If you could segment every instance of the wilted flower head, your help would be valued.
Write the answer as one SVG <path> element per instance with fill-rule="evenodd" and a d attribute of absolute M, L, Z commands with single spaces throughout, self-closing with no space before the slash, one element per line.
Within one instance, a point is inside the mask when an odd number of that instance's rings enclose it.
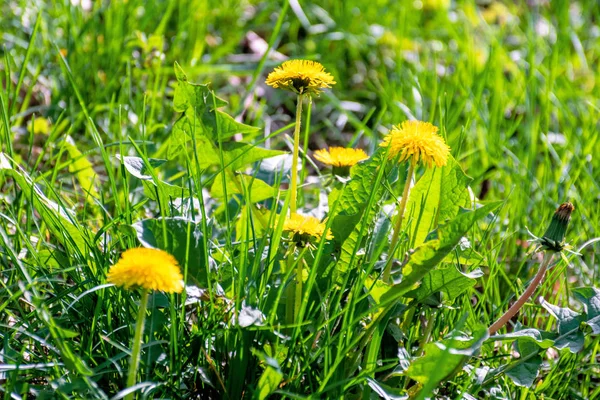
<path fill-rule="evenodd" d="M 389 147 L 389 157 L 394 158 L 399 155 L 399 162 L 409 161 L 414 164 L 421 161 L 428 166 L 430 169 L 434 164 L 439 167 L 446 165 L 450 151 L 449 147 L 438 133 L 438 128 L 428 122 L 416 121 L 410 120 L 393 127 L 380 145 L 382 147 Z"/>
<path fill-rule="evenodd" d="M 321 149 L 314 152 L 314 157 L 319 161 L 324 164 L 336 167 L 351 167 L 359 162 L 368 158 L 368 156 L 365 151 L 361 149 L 357 149 L 338 147 L 331 147 L 328 149 Z"/>
<path fill-rule="evenodd" d="M 280 88 L 289 90 L 299 94 L 319 94 L 324 88 L 328 88 L 336 83 L 331 74 L 327 73 L 322 65 L 317 62 L 306 60 L 291 60 L 283 63 L 280 67 L 276 67 L 268 76 L 265 83 L 275 88 Z"/>
<path fill-rule="evenodd" d="M 139 287 L 150 290 L 157 290 L 169 293 L 180 293 L 183 289 L 183 277 L 177 262 L 173 256 L 166 252 L 158 249 L 144 248 L 135 248 L 127 250 L 123 253 L 120 260 L 114 265 L 110 269 L 107 277 L 107 281 L 118 286 L 122 286 L 127 289 L 134 287 Z"/>
<path fill-rule="evenodd" d="M 310 216 L 305 216 L 294 213 L 284 221 L 283 231 L 292 233 L 292 240 L 302 248 L 307 243 L 319 241 L 324 235 L 327 240 L 330 240 L 334 238 L 329 229 L 325 232 L 326 227 L 325 223 L 320 222 L 317 218 Z"/>

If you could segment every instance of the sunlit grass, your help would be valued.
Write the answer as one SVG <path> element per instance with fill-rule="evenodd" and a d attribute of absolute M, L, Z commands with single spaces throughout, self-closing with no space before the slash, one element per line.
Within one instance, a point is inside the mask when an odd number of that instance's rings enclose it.
<path fill-rule="evenodd" d="M 531 3 L 406 1 L 365 3 L 357 0 L 308 3 L 181 1 L 148 6 L 140 0 L 124 2 L 4 2 L 0 7 L 1 56 L 0 260 L 0 388 L 5 398 L 108 398 L 130 394 L 152 398 L 366 398 L 392 396 L 467 398 L 598 398 L 597 349 L 592 288 L 598 286 L 596 249 L 600 217 L 598 158 L 599 77 L 598 3 L 594 1 Z M 141 294 L 108 284 L 107 273 L 125 250 L 142 246 L 161 248 L 176 257 L 187 287 L 181 295 L 150 292 L 136 386 L 128 391 L 127 378 Z M 488 339 L 487 328 L 507 310 L 533 279 L 543 258 L 528 234 L 543 235 L 557 206 L 567 200 L 576 205 L 566 239 L 580 255 L 563 252 L 545 276 L 539 289 L 497 337 Z M 408 119 L 432 123 L 452 151 L 446 167 L 399 163 L 381 143 L 390 129 Z M 310 98 L 269 87 L 266 76 L 288 58 L 318 60 L 337 84 Z M 370 157 L 343 171 L 322 164 L 314 151 L 337 147 L 363 149 Z M 291 232 L 284 217 L 290 208 L 312 218 L 321 235 Z M 567 325 L 557 325 L 555 305 L 582 313 Z M 294 147 L 299 154 L 297 201 L 290 176 Z M 517 342 L 510 334 L 526 326 L 533 335 Z"/>

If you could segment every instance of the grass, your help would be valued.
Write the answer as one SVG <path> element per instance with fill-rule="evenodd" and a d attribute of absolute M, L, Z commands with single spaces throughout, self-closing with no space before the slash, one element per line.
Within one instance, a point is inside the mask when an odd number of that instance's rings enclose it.
<path fill-rule="evenodd" d="M 0 180 L 2 195 L 0 202 L 0 391 L 4 398 L 124 398 L 140 293 L 108 285 L 105 275 L 124 250 L 142 245 L 162 248 L 177 256 L 189 288 L 180 295 L 155 292 L 150 295 L 135 397 L 144 398 L 365 398 L 404 396 L 415 398 L 600 398 L 594 292 L 576 289 L 598 287 L 597 264 L 600 211 L 598 119 L 600 114 L 598 18 L 600 7 L 596 1 L 503 2 L 387 1 L 254 2 L 183 0 L 148 6 L 143 1 L 73 3 L 13 1 L 1 3 Z M 333 75 L 338 84 L 304 105 L 298 209 L 326 221 L 335 238 L 293 251 L 281 217 L 291 200 L 288 186 L 296 104 L 294 94 L 265 86 L 264 78 L 284 57 L 316 59 Z M 409 118 L 432 122 L 450 145 L 454 161 L 442 169 L 417 168 L 394 266 L 395 285 L 382 282 L 393 226 L 393 210 L 402 193 L 407 167 L 386 161 L 379 143 L 390 127 Z M 496 339 L 487 337 L 486 330 L 521 294 L 540 266 L 527 230 L 542 235 L 556 207 L 566 200 L 576 205 L 566 240 L 582 254 L 559 257 L 534 296 Z M 336 145 L 364 148 L 371 158 L 353 168 L 351 179 L 337 179 L 311 157 L 314 150 Z M 188 82 L 209 83 L 201 100 L 188 97 Z M 299 269 L 304 272 L 300 302 L 288 295 Z M 437 227 L 442 238 L 465 236 L 460 245 L 424 236 Z M 443 262 L 416 264 L 417 255 L 443 257 Z M 236 120 L 215 117 L 215 106 Z M 531 336 L 513 336 L 525 326 Z M 300 307 L 290 320 L 287 307 Z M 465 200 L 465 192 L 477 198 L 476 204 Z M 458 196 L 446 189 L 455 184 Z M 459 205 L 472 211 L 459 214 Z"/>

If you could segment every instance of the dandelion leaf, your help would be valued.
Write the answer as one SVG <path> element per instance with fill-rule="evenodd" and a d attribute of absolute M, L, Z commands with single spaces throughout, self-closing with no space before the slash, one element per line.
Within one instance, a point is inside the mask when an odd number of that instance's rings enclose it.
<path fill-rule="evenodd" d="M 470 200 L 468 192 L 468 186 L 471 180 L 464 172 L 456 160 L 450 156 L 445 167 L 428 169 L 411 190 L 408 200 L 405 215 L 406 225 L 404 229 L 412 235 L 412 246 L 415 247 L 425 242 L 427 235 L 437 227 L 438 223 L 442 224 L 455 217 L 461 208 L 470 208 Z"/>
<path fill-rule="evenodd" d="M 207 84 L 197 84 L 189 82 L 186 75 L 177 63 L 175 69 L 177 80 L 175 87 L 173 101 L 173 106 L 175 111 L 184 113 L 185 117 L 194 128 L 193 132 L 198 135 L 203 135 L 215 141 L 219 139 L 224 140 L 238 133 L 254 133 L 259 129 L 239 122 L 218 108 L 225 106 L 228 103 L 217 97 Z"/>
<path fill-rule="evenodd" d="M 383 174 L 382 166 L 384 162 L 385 152 L 379 148 L 371 158 L 357 165 L 353 170 L 352 178 L 343 189 L 337 198 L 335 206 L 330 204 L 330 207 L 335 207 L 336 212 L 331 223 L 331 230 L 336 241 L 341 244 L 341 251 L 340 258 L 336 265 L 335 273 L 337 277 L 342 277 L 356 259 L 356 252 L 360 248 L 362 239 L 375 220 L 375 216 L 379 208 L 379 201 L 384 189 L 383 185 L 378 184 Z"/>
<path fill-rule="evenodd" d="M 473 211 L 465 211 L 449 222 L 440 226 L 436 233 L 437 238 L 428 241 L 417 247 L 410 257 L 403 270 L 403 278 L 401 282 L 393 286 L 386 294 L 381 297 L 384 302 L 404 295 L 408 292 L 423 278 L 432 270 L 437 267 L 442 260 L 456 247 L 463 236 L 469 231 L 476 221 L 486 216 L 500 206 L 501 202 L 493 202 L 485 205 Z"/>
<path fill-rule="evenodd" d="M 423 385 L 423 391 L 430 391 L 440 382 L 461 368 L 467 360 L 478 352 L 482 344 L 487 337 L 487 328 L 482 328 L 475 331 L 472 337 L 458 336 L 435 343 L 430 343 L 425 346 L 425 355 L 413 360 L 405 374 Z M 429 393 L 423 393 L 426 397 Z"/>
<path fill-rule="evenodd" d="M 573 353 L 579 352 L 583 348 L 584 342 L 584 334 L 580 327 L 581 323 L 585 321 L 585 315 L 576 312 L 568 308 L 564 308 L 550 304 L 544 300 L 542 300 L 541 304 L 552 316 L 558 320 L 558 332 L 559 336 L 556 340 L 554 346 L 559 349 L 567 348 Z"/>
<path fill-rule="evenodd" d="M 230 174 L 225 174 L 225 189 L 224 187 L 221 173 L 215 177 L 211 190 L 211 194 L 217 198 L 224 198 L 225 196 L 238 195 L 246 196 L 252 204 L 276 196 L 278 190 L 269 185 L 265 182 L 252 176 L 243 174 L 237 174 L 233 176 Z"/>
<path fill-rule="evenodd" d="M 474 286 L 477 278 L 482 275 L 480 269 L 468 274 L 459 271 L 454 265 L 449 267 L 441 269 L 436 269 L 429 272 L 422 280 L 420 286 L 416 289 L 406 294 L 405 297 L 413 298 L 418 302 L 422 302 L 431 295 L 441 292 L 444 296 L 444 300 L 451 302 L 468 289 Z"/>

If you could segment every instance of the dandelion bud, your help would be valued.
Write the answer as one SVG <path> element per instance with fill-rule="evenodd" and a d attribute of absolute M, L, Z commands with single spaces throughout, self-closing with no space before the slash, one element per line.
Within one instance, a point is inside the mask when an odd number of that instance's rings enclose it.
<path fill-rule="evenodd" d="M 546 249 L 558 252 L 562 250 L 564 246 L 564 240 L 566 232 L 574 207 L 569 201 L 565 203 L 561 204 L 554 214 L 548 228 L 542 237 L 541 242 Z"/>

